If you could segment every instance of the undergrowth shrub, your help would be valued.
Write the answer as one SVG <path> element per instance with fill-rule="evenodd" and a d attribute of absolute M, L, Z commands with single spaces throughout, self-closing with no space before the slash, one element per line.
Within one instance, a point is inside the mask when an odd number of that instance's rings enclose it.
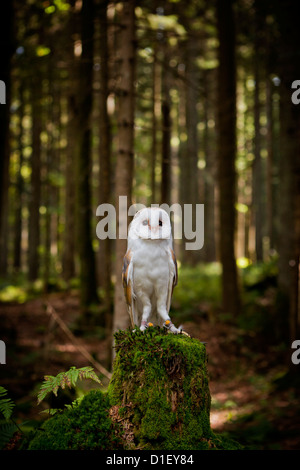
<path fill-rule="evenodd" d="M 120 445 L 116 430 L 116 425 L 113 424 L 109 416 L 109 401 L 107 396 L 101 391 L 90 391 L 82 400 L 78 405 L 73 408 L 69 408 L 47 420 L 28 445 L 28 450 L 104 450 L 117 449 Z"/>

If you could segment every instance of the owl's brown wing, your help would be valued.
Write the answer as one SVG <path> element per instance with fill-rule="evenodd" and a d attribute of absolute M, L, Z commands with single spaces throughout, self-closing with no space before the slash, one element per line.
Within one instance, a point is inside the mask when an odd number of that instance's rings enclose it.
<path fill-rule="evenodd" d="M 170 250 L 171 251 L 171 255 L 174 265 L 174 270 L 173 287 L 172 285 L 173 289 L 177 284 L 178 280 L 178 270 L 176 257 L 174 252 L 171 248 Z"/>
<path fill-rule="evenodd" d="M 132 255 L 131 250 L 128 250 L 125 255 L 123 260 L 122 275 L 122 281 L 124 292 L 126 302 L 131 322 L 132 329 L 133 327 L 134 329 L 134 324 L 132 308 L 133 307 L 132 302 L 132 266 Z"/>
<path fill-rule="evenodd" d="M 167 310 L 169 313 L 171 302 L 171 300 L 174 288 L 177 284 L 178 278 L 178 273 L 177 262 L 175 254 L 172 248 L 169 248 L 169 262 L 170 268 L 169 283 L 168 287 L 167 306 Z"/>

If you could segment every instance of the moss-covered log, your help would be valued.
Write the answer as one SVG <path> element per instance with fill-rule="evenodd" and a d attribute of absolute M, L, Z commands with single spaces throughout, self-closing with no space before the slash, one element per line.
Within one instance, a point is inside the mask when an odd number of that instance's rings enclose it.
<path fill-rule="evenodd" d="M 113 373 L 107 393 L 93 391 L 86 395 L 79 405 L 51 418 L 44 423 L 43 430 L 38 432 L 29 445 L 29 449 L 155 449 L 186 450 L 209 449 L 234 449 L 240 447 L 235 443 L 215 435 L 210 428 L 210 396 L 207 369 L 207 356 L 205 344 L 182 334 L 172 335 L 157 327 L 148 329 L 144 332 L 127 330 L 115 333 L 116 354 Z"/>

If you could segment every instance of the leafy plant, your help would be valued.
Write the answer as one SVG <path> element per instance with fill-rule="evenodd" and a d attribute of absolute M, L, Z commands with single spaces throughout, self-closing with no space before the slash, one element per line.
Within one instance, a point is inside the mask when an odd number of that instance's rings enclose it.
<path fill-rule="evenodd" d="M 93 380 L 96 382 L 101 383 L 101 382 L 95 373 L 92 367 L 85 367 L 77 369 L 74 365 L 66 372 L 61 372 L 56 376 L 52 376 L 48 375 L 44 376 L 44 381 L 41 386 L 40 390 L 37 396 L 39 405 L 49 393 L 53 393 L 56 397 L 59 388 L 65 389 L 66 386 L 70 388 L 75 387 L 78 380 L 89 379 Z"/>
<path fill-rule="evenodd" d="M 0 386 L 0 412 L 6 420 L 9 420 L 12 414 L 13 408 L 15 407 L 15 403 L 9 398 L 2 398 L 5 397 L 7 395 L 7 391 L 4 387 Z"/>
<path fill-rule="evenodd" d="M 15 404 L 10 398 L 6 398 L 7 391 L 4 387 L 0 386 L 0 413 L 4 419 L 0 421 L 0 449 L 2 449 L 11 438 L 18 428 L 17 426 L 11 418 L 12 414 Z"/>

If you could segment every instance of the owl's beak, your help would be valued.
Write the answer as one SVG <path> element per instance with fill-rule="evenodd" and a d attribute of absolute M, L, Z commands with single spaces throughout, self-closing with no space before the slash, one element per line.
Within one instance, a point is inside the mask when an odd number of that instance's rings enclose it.
<path fill-rule="evenodd" d="M 153 226 L 155 227 L 150 227 L 150 233 L 149 231 L 150 237 L 152 240 L 155 239 L 160 239 L 159 227 L 157 226 Z"/>

